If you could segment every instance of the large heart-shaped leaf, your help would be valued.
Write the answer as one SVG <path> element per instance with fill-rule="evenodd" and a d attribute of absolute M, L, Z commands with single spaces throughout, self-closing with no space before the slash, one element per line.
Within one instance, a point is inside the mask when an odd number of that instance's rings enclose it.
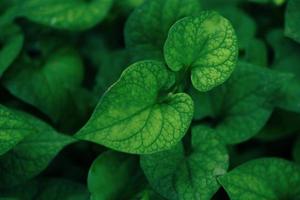
<path fill-rule="evenodd" d="M 103 96 L 90 119 L 80 132 L 76 134 L 77 138 L 83 139 L 95 142 L 120 151 L 135 153 L 151 153 L 168 149 L 175 145 L 184 135 L 188 128 L 193 115 L 193 101 L 186 93 L 174 93 L 170 87 L 174 85 L 175 76 L 161 63 L 156 61 L 142 61 L 134 64 L 129 67 L 122 73 L 121 77 Z"/>

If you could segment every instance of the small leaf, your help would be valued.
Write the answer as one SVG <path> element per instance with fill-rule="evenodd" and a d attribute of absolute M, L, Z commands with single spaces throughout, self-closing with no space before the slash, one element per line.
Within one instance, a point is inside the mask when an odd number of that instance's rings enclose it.
<path fill-rule="evenodd" d="M 141 156 L 141 166 L 148 180 L 153 188 L 164 197 L 171 200 L 180 199 L 211 199 L 214 194 L 218 189 L 220 187 L 217 181 L 217 177 L 226 173 L 229 163 L 229 158 L 225 147 L 214 134 L 214 133 L 209 127 L 199 126 L 192 129 L 192 143 L 189 152 L 180 144 L 170 150 L 154 154 Z"/>
<path fill-rule="evenodd" d="M 77 138 L 83 139 L 95 142 L 116 150 L 132 153 L 151 153 L 168 149 L 176 144 L 183 137 L 187 130 L 191 121 L 193 114 L 193 101 L 187 94 L 183 93 L 174 94 L 168 91 L 174 83 L 174 75 L 168 71 L 162 63 L 154 61 L 142 61 L 129 66 L 122 74 L 120 79 L 106 92 L 98 104 L 92 116 L 83 129 L 76 134 Z"/>
<path fill-rule="evenodd" d="M 88 187 L 91 194 L 91 200 L 108 199 L 113 199 L 125 198 L 126 192 L 134 190 L 134 184 L 133 180 L 137 170 L 137 160 L 133 157 L 128 155 L 115 152 L 111 151 L 107 151 L 99 156 L 93 163 L 89 170 L 88 181 Z"/>
<path fill-rule="evenodd" d="M 293 39 L 299 43 L 300 43 L 300 11 L 299 13 L 300 5 L 300 1 L 298 0 L 289 0 L 287 4 L 287 8 L 285 14 L 285 35 Z"/>
<path fill-rule="evenodd" d="M 210 11 L 200 12 L 199 17 L 188 17 L 178 21 L 171 28 L 166 42 L 164 48 L 164 53 L 167 64 L 174 71 L 181 71 L 191 70 L 191 79 L 194 87 L 200 91 L 208 91 L 226 81 L 234 70 L 237 61 L 238 49 L 237 41 L 235 33 L 229 21 L 217 13 Z"/>
<path fill-rule="evenodd" d="M 21 61 L 14 64 L 7 72 L 3 80 L 5 87 L 14 95 L 26 102 L 36 107 L 49 116 L 55 123 L 64 118 L 68 110 L 72 110 L 72 115 L 73 117 L 76 110 L 76 108 L 73 103 L 73 94 L 78 90 L 83 79 L 83 66 L 80 58 L 76 52 L 70 48 L 62 48 L 58 49 L 54 49 L 55 53 L 49 56 L 44 62 L 42 58 L 35 60 L 29 60 L 24 54 Z"/>
<path fill-rule="evenodd" d="M 103 20 L 112 5 L 113 0 L 94 0 L 90 1 L 76 0 L 63 0 L 65 1 L 57 0 L 27 0 L 25 1 L 19 0 L 14 4 L 17 8 L 18 12 L 18 16 L 25 17 L 30 20 L 37 23 L 49 26 L 55 28 L 59 29 L 63 29 L 75 31 L 88 29 L 94 26 Z"/>
<path fill-rule="evenodd" d="M 143 4 L 134 11 L 128 19 L 126 24 L 125 31 L 125 36 L 126 46 L 132 53 L 134 60 L 153 59 L 163 60 L 163 49 L 164 43 L 167 37 L 168 32 L 171 26 L 178 20 L 182 18 L 187 16 L 196 15 L 201 11 L 201 7 L 198 0 L 146 0 Z"/>
<path fill-rule="evenodd" d="M 68 136 L 63 135 L 58 133 L 46 124 L 36 119 L 27 117 L 37 130 L 34 134 L 29 135 L 21 141 L 21 142 L 8 152 L 0 157 L 0 188 L 14 186 L 32 178 L 37 175 L 45 169 L 51 161 L 58 153 L 62 148 L 71 143 L 75 141 L 75 140 Z"/>
<path fill-rule="evenodd" d="M 227 82 L 209 93 L 214 111 L 214 117 L 215 123 L 213 125 L 217 135 L 221 137 L 223 142 L 230 144 L 240 143 L 247 140 L 257 134 L 263 127 L 266 123 L 272 112 L 277 100 L 280 95 L 279 91 L 282 86 L 290 79 L 289 75 L 284 74 L 264 68 L 241 62 L 240 62 L 232 76 Z"/>
<path fill-rule="evenodd" d="M 240 200 L 249 199 L 262 200 L 299 199 L 300 195 L 300 167 L 289 161 L 277 158 L 263 158 L 261 159 L 253 160 L 243 164 L 230 172 L 219 178 L 219 181 L 229 195 L 231 200 Z"/>
<path fill-rule="evenodd" d="M 20 52 L 22 48 L 24 39 L 23 35 L 18 27 L 14 25 L 8 25 L 4 27 L 1 27 L 0 40 L 0 77 L 1 77 L 3 73 L 12 63 L 16 58 Z"/>

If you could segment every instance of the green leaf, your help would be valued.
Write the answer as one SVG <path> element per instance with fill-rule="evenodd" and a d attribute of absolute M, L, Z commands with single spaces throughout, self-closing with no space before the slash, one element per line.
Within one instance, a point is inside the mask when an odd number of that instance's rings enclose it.
<path fill-rule="evenodd" d="M 293 152 L 293 157 L 296 162 L 300 164 L 300 136 L 299 136 L 294 145 Z"/>
<path fill-rule="evenodd" d="M 268 56 L 267 47 L 263 41 L 258 39 L 251 39 L 245 49 L 245 58 L 244 56 L 245 61 L 259 66 L 267 67 L 268 65 Z"/>
<path fill-rule="evenodd" d="M 19 0 L 15 3 L 16 9 L 18 12 L 18 16 L 25 17 L 30 20 L 37 23 L 49 26 L 55 28 L 59 29 L 63 29 L 75 31 L 79 31 L 91 28 L 103 20 L 112 5 L 113 0 L 94 0 L 90 1 L 76 0 L 63 0 L 65 1 L 57 0 L 27 0 L 25 1 Z"/>
<path fill-rule="evenodd" d="M 231 200 L 242 200 L 247 199 L 264 200 L 268 200 L 275 199 L 273 200 L 292 199 L 300 199 L 300 167 L 289 161 L 277 158 L 263 158 L 261 159 L 253 160 L 243 164 L 230 172 L 219 178 L 219 181 L 229 195 Z"/>
<path fill-rule="evenodd" d="M 274 62 L 275 63 L 283 59 L 287 58 L 295 53 L 299 54 L 299 47 L 300 45 L 292 40 L 286 37 L 285 37 L 284 33 L 282 29 L 273 29 L 268 33 L 266 39 L 268 40 L 267 41 L 272 48 L 274 52 L 275 55 Z"/>
<path fill-rule="evenodd" d="M 85 126 L 76 134 L 77 138 L 95 142 L 116 150 L 132 153 L 151 153 L 168 149 L 176 144 L 184 135 L 190 124 L 193 114 L 193 101 L 186 93 L 178 93 L 174 94 L 168 91 L 174 83 L 175 76 L 161 63 L 156 61 L 141 61 L 130 66 L 122 73 L 121 77 L 104 95 L 98 104 L 92 116 Z"/>
<path fill-rule="evenodd" d="M 171 27 L 167 40 L 164 47 L 164 53 L 167 64 L 174 71 L 181 71 L 191 70 L 191 78 L 193 86 L 200 91 L 208 91 L 226 81 L 234 70 L 237 61 L 238 49 L 237 41 L 235 33 L 229 21 L 217 13 L 210 11 L 200 12 L 198 17 L 187 17 L 181 20 L 180 20 Z"/>
<path fill-rule="evenodd" d="M 61 48 L 59 49 L 54 49 L 55 53 L 46 58 L 46 62 L 41 58 L 37 60 L 31 60 L 24 54 L 21 61 L 14 64 L 7 72 L 3 80 L 3 83 L 8 90 L 14 95 L 26 102 L 36 107 L 51 118 L 54 122 L 58 122 L 59 120 L 63 119 L 69 110 L 72 110 L 72 117 L 76 111 L 76 105 L 75 107 L 73 97 L 76 93 L 83 79 L 83 66 L 80 58 L 76 52 L 70 48 Z"/>
<path fill-rule="evenodd" d="M 171 200 L 176 199 L 211 199 L 214 194 L 220 187 L 217 181 L 217 177 L 226 173 L 229 163 L 229 158 L 225 147 L 210 128 L 203 126 L 199 126 L 192 129 L 192 138 L 190 150 L 184 148 L 182 144 L 178 144 L 177 146 L 170 150 L 154 154 L 141 156 L 141 166 L 148 180 L 153 188 L 164 197 Z"/>
<path fill-rule="evenodd" d="M 23 35 L 18 27 L 14 25 L 8 25 L 4 27 L 1 27 L 0 40 L 0 78 L 5 70 L 9 67 L 16 58 L 20 52 L 22 48 L 24 39 Z"/>
<path fill-rule="evenodd" d="M 126 192 L 134 190 L 134 184 L 133 180 L 137 170 L 137 160 L 133 157 L 128 155 L 115 152 L 111 151 L 107 151 L 99 156 L 93 163 L 89 170 L 88 179 L 88 187 L 91 194 L 91 200 L 110 199 L 114 199 L 125 198 Z"/>
<path fill-rule="evenodd" d="M 217 9 L 223 16 L 229 19 L 236 33 L 238 40 L 238 45 L 240 49 L 245 49 L 250 43 L 251 45 L 251 40 L 255 37 L 256 31 L 256 25 L 254 20 L 242 10 L 232 6 L 224 6 L 226 7 L 221 7 Z M 260 49 L 255 49 L 258 50 Z"/>
<path fill-rule="evenodd" d="M 59 152 L 63 148 L 67 145 L 75 141 L 75 140 L 68 136 L 63 135 L 58 133 L 46 124 L 27 115 L 27 119 L 33 124 L 36 129 L 35 133 L 31 134 L 24 138 L 21 142 L 8 152 L 0 157 L 0 188 L 3 188 L 17 185 L 22 183 L 32 178 L 37 175 L 45 169 L 51 161 Z"/>
<path fill-rule="evenodd" d="M 125 31 L 125 38 L 126 46 L 132 53 L 134 60 L 153 59 L 163 60 L 163 49 L 164 43 L 167 37 L 168 32 L 171 26 L 178 20 L 182 18 L 187 16 L 196 15 L 201 11 L 201 7 L 198 0 L 163 0 L 165 1 L 157 0 L 146 0 L 143 4 L 134 11 L 128 19 L 126 24 Z"/>
<path fill-rule="evenodd" d="M 264 68 L 241 62 L 240 62 L 232 76 L 227 82 L 209 93 L 214 111 L 214 117 L 215 123 L 213 125 L 217 135 L 221 137 L 223 142 L 230 144 L 240 143 L 247 140 L 255 135 L 263 128 L 271 114 L 278 98 L 279 94 L 278 90 L 289 80 L 290 76 Z"/>
<path fill-rule="evenodd" d="M 287 6 L 287 8 L 285 14 L 285 35 L 300 43 L 300 11 L 299 13 L 300 5 L 300 1 L 298 0 L 289 0 Z"/>

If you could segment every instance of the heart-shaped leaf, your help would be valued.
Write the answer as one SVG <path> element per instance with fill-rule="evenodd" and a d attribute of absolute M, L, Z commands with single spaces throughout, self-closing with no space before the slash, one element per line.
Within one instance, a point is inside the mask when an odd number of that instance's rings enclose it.
<path fill-rule="evenodd" d="M 164 48 L 165 59 L 169 67 L 174 71 L 184 71 L 191 70 L 191 78 L 193 86 L 200 91 L 208 91 L 226 81 L 234 70 L 237 61 L 238 49 L 237 39 L 233 28 L 229 21 L 217 13 L 212 11 L 206 11 L 199 13 L 198 17 L 187 17 L 175 23 L 170 30 Z"/>
<path fill-rule="evenodd" d="M 77 138 L 83 139 L 95 142 L 120 151 L 143 154 L 144 153 L 151 153 L 168 149 L 175 145 L 183 137 L 187 130 L 191 121 L 193 114 L 193 101 L 186 93 L 173 93 L 170 87 L 174 85 L 174 75 L 165 68 L 164 64 L 156 61 L 142 61 L 134 64 L 129 67 L 122 73 L 121 77 L 104 95 L 97 106 L 91 118 L 79 133 L 76 134 Z"/>
<path fill-rule="evenodd" d="M 211 199 L 220 186 L 217 181 L 217 176 L 225 174 L 229 164 L 229 158 L 225 147 L 215 135 L 213 130 L 204 126 L 199 126 L 192 129 L 192 141 L 191 147 L 184 148 L 182 144 L 179 144 L 174 148 L 170 150 L 149 155 L 143 155 L 141 158 L 141 165 L 147 178 L 151 185 L 155 190 L 166 198 L 171 200 L 184 199 L 200 199 L 207 200 Z"/>

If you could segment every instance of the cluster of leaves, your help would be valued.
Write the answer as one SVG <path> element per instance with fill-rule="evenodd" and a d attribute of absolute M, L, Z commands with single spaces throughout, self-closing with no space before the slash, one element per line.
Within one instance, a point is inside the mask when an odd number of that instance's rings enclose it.
<path fill-rule="evenodd" d="M 0 199 L 38 199 L 53 200 L 70 199 L 117 200 L 121 199 L 142 200 L 168 199 L 173 200 L 202 200 L 217 199 L 250 200 L 300 199 L 300 138 L 297 134 L 300 128 L 300 0 L 88 0 L 0 0 Z"/>

